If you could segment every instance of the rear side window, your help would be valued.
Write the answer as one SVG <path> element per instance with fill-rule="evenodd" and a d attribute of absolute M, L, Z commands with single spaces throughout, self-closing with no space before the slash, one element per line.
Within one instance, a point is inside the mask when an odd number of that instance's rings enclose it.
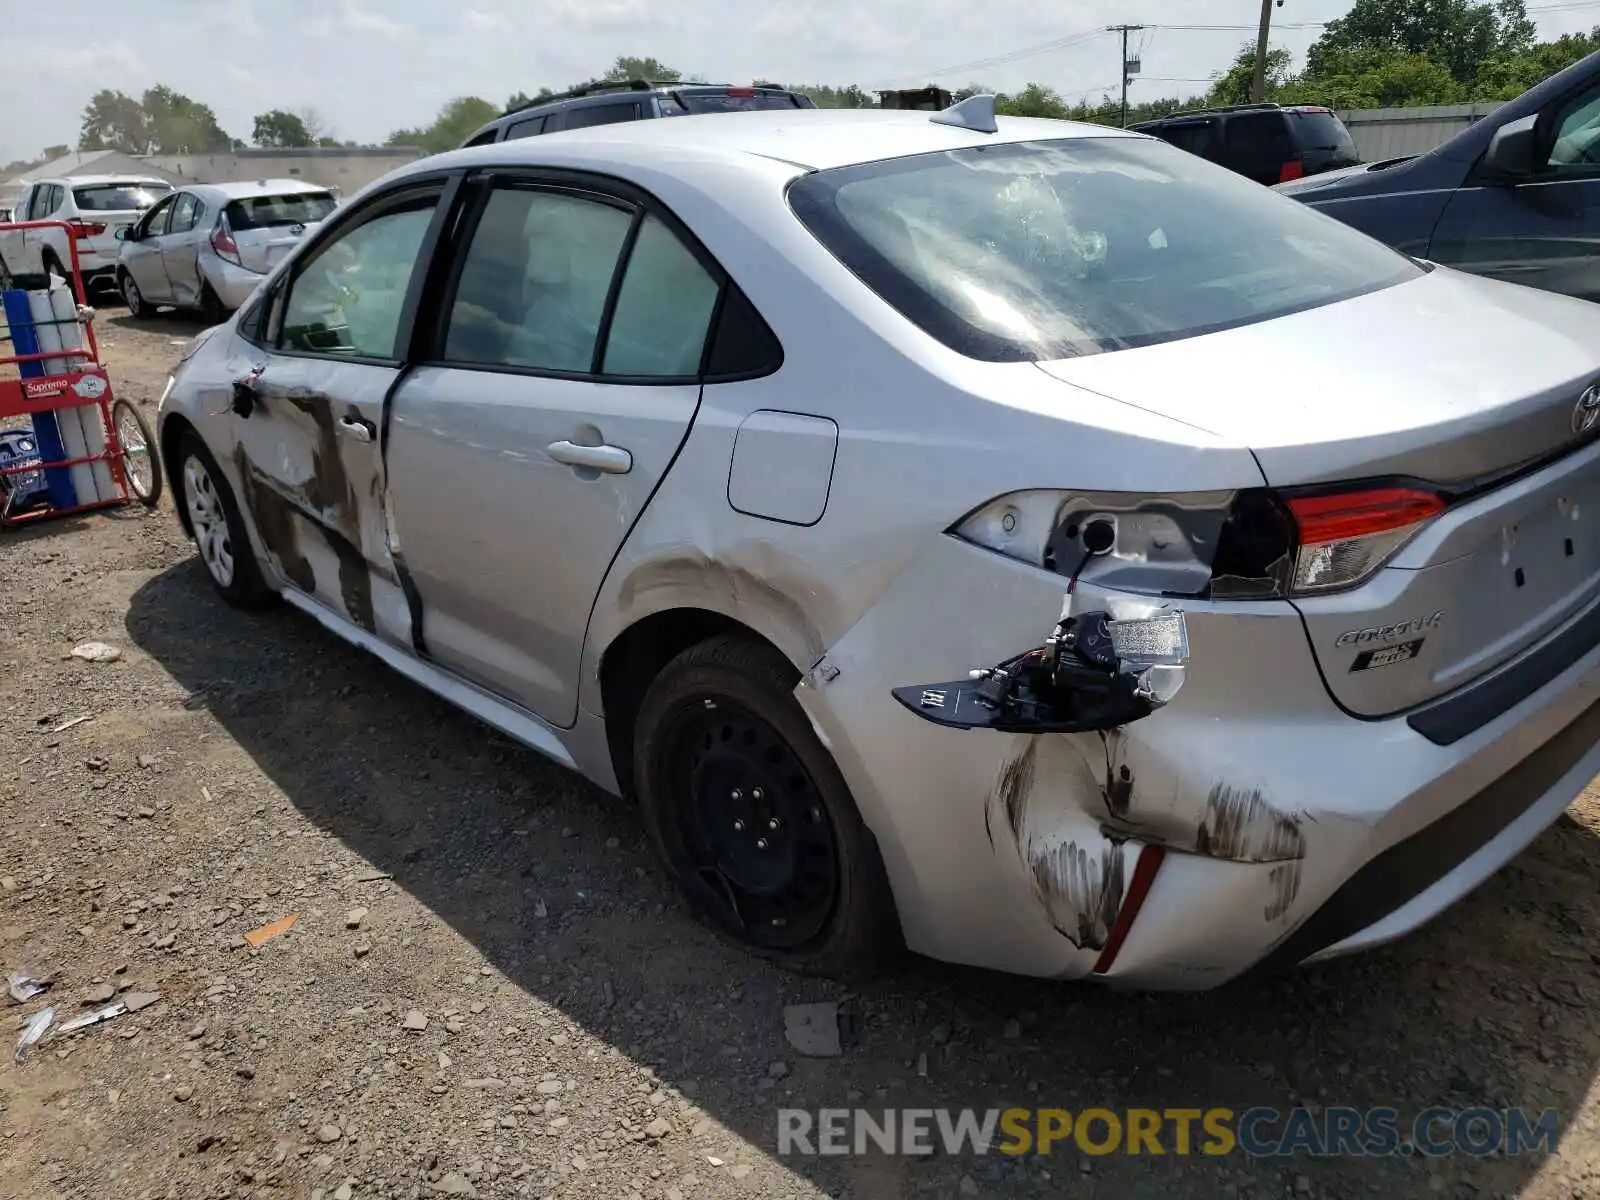
<path fill-rule="evenodd" d="M 467 141 L 464 146 L 469 147 L 490 144 L 495 142 L 499 131 L 497 126 L 488 129 Z"/>
<path fill-rule="evenodd" d="M 607 339 L 602 368 L 604 374 L 659 378 L 697 376 L 720 286 L 688 248 L 660 220 L 646 216 L 638 232 L 619 291 Z"/>
<path fill-rule="evenodd" d="M 950 348 L 974 358 L 993 361 L 1049 360 L 1161 343 L 1271 319 L 1386 288 L 1420 276 L 1421 267 L 1372 239 L 1229 171 L 1155 141 L 1117 136 L 982 146 L 810 173 L 790 186 L 789 201 L 804 225 L 887 303 Z"/>
<path fill-rule="evenodd" d="M 569 373 L 591 373 L 608 293 L 633 220 L 633 212 L 599 200 L 564 192 L 503 188 L 491 193 L 467 250 L 452 306 L 443 348 L 447 361 L 519 367 Z"/>
<path fill-rule="evenodd" d="M 564 129 L 572 129 L 631 121 L 639 118 L 639 106 L 635 103 L 609 104 L 570 108 L 565 113 Z"/>
<path fill-rule="evenodd" d="M 326 219 L 335 209 L 336 203 L 329 192 L 306 192 L 302 193 L 252 197 L 231 201 L 225 209 L 230 228 L 236 232 L 254 229 L 291 226 L 319 222 Z"/>
<path fill-rule="evenodd" d="M 74 188 L 73 192 L 79 211 L 90 212 L 141 211 L 148 208 L 173 189 L 166 185 L 152 183 L 148 184 L 89 185 Z"/>
<path fill-rule="evenodd" d="M 539 135 L 545 131 L 546 117 L 541 116 L 522 120 L 511 124 L 506 128 L 505 140 L 519 139 Z"/>
<path fill-rule="evenodd" d="M 1272 166 L 1282 163 L 1293 156 L 1284 115 L 1281 111 L 1232 115 L 1226 122 L 1223 145 L 1225 158 L 1230 164 Z"/>
<path fill-rule="evenodd" d="M 1147 131 L 1186 152 L 1203 157 L 1214 157 L 1218 151 L 1215 120 L 1177 122 L 1152 128 Z"/>

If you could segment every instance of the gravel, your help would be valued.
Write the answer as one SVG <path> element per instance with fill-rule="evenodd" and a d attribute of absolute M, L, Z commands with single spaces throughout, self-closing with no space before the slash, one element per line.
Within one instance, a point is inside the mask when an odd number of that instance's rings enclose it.
<path fill-rule="evenodd" d="M 69 1037 L 47 1038 L 0 1082 L 0 1197 L 246 1198 L 583 1197 L 593 1200 L 795 1200 L 1064 1195 L 1064 1180 L 1096 1195 L 1145 1198 L 1307 1194 L 1339 1200 L 1374 1195 L 1588 1197 L 1600 1181 L 1600 896 L 1600 802 L 1588 794 L 1508 868 L 1423 931 L 1384 950 L 1209 994 L 1147 996 L 994 975 L 909 959 L 887 977 L 852 989 L 782 973 L 728 946 L 689 917 L 652 857 L 636 815 L 575 777 L 455 712 L 286 606 L 243 614 L 218 602 L 177 526 L 169 498 L 151 515 L 135 509 L 0 535 L 0 969 L 53 979 L 50 992 L 12 1010 L 14 1026 L 57 996 L 63 1017 L 109 985 L 129 1012 Z M 1409 1115 L 1433 1105 L 1557 1108 L 1561 1156 L 1343 1159 L 1112 1155 L 779 1158 L 776 1110 L 789 1107 L 1289 1107 L 1391 1105 Z M 115 389 L 150 412 L 188 324 L 102 309 L 97 320 Z M 241 935 L 293 914 L 294 928 L 252 950 Z M 118 662 L 83 662 L 69 651 L 93 640 L 119 649 Z"/>

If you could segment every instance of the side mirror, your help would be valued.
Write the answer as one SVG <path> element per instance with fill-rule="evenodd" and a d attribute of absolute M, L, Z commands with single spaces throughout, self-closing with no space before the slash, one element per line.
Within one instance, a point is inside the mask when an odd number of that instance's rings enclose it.
<path fill-rule="evenodd" d="M 130 227 L 118 228 L 114 236 L 117 241 L 124 241 L 129 240 L 132 231 Z"/>
<path fill-rule="evenodd" d="M 1535 127 L 1537 120 L 1536 113 L 1502 125 L 1494 133 L 1485 154 L 1484 164 L 1496 175 L 1510 183 L 1530 178 L 1535 172 Z"/>

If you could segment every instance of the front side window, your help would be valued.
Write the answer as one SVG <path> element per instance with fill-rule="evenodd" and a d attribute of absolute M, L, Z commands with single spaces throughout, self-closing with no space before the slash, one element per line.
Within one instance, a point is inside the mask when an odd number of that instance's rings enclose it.
<path fill-rule="evenodd" d="M 1266 320 L 1373 292 L 1420 276 L 1422 269 L 1397 252 L 1297 202 L 1158 141 L 1115 136 L 1004 144 L 928 154 L 810 173 L 790 187 L 790 205 L 812 233 L 890 305 L 949 347 L 975 358 L 993 361 L 1048 360 L 1160 343 Z"/>
<path fill-rule="evenodd" d="M 667 225 L 652 216 L 644 219 L 634 244 L 618 294 L 601 368 L 604 374 L 654 378 L 693 377 L 699 374 L 707 334 L 719 291 L 719 283 Z"/>
<path fill-rule="evenodd" d="M 508 126 L 505 134 L 506 140 L 511 140 L 540 135 L 544 132 L 546 117 L 540 116 L 514 122 Z"/>
<path fill-rule="evenodd" d="M 31 193 L 27 210 L 27 217 L 31 220 L 43 219 L 49 213 L 48 202 L 50 191 L 50 186 L 41 184 L 34 187 Z"/>
<path fill-rule="evenodd" d="M 1548 161 L 1548 169 L 1560 173 L 1591 173 L 1600 166 L 1600 88 L 1592 89 L 1564 103 L 1556 114 L 1553 145 Z"/>
<path fill-rule="evenodd" d="M 168 221 L 174 206 L 174 198 L 168 197 L 153 207 L 144 219 L 138 235 L 142 238 L 160 237 L 167 232 Z"/>
<path fill-rule="evenodd" d="M 1216 153 L 1216 122 L 1211 120 L 1177 122 L 1152 129 L 1152 133 L 1182 150 L 1203 157 L 1214 157 Z"/>
<path fill-rule="evenodd" d="M 397 356 L 396 344 L 405 297 L 437 202 L 436 194 L 408 200 L 339 234 L 317 248 L 294 275 L 283 310 L 279 343 L 286 350 L 343 356 L 391 359 Z"/>
<path fill-rule="evenodd" d="M 197 197 L 190 193 L 185 192 L 178 195 L 173 205 L 168 232 L 175 234 L 187 232 L 193 228 L 198 218 L 201 206 Z"/>
<path fill-rule="evenodd" d="M 504 188 L 491 193 L 468 247 L 451 309 L 444 349 L 447 361 L 575 373 L 591 372 L 608 293 L 633 219 L 632 211 L 595 198 L 567 192 Z"/>

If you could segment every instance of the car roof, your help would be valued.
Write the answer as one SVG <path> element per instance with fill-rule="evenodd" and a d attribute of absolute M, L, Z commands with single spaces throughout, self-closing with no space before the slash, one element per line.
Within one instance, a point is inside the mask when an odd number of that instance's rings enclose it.
<path fill-rule="evenodd" d="M 587 159 L 596 166 L 627 160 L 634 151 L 677 151 L 724 159 L 750 157 L 778 160 L 806 169 L 820 170 L 938 151 L 1034 140 L 1143 136 L 1110 127 L 1047 119 L 999 117 L 997 133 L 983 133 L 932 121 L 930 112 L 911 110 L 823 109 L 785 109 L 681 116 L 665 120 L 624 122 L 451 151 L 404 167 L 391 178 L 449 166 L 466 166 L 488 161 L 509 165 L 522 161 L 535 165 L 555 161 L 576 165 Z"/>
<path fill-rule="evenodd" d="M 328 188 L 305 179 L 279 178 L 250 181 L 237 181 L 186 185 L 186 190 L 198 192 L 204 191 L 230 200 L 289 194 L 301 194 L 311 192 L 329 192 Z"/>
<path fill-rule="evenodd" d="M 117 174 L 93 174 L 36 180 L 35 183 L 58 183 L 70 187 L 130 184 L 155 184 L 170 188 L 174 186 L 170 181 L 151 175 Z"/>

